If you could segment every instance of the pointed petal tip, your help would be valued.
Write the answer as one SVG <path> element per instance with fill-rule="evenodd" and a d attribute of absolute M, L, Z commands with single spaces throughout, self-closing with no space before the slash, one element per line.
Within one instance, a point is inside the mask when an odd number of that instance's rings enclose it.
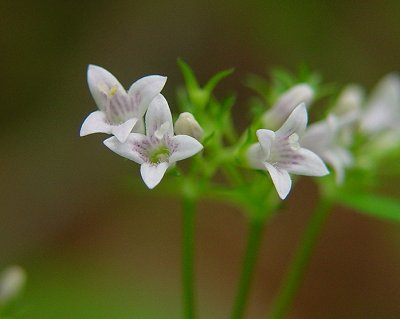
<path fill-rule="evenodd" d="M 314 173 L 310 176 L 315 176 L 320 177 L 325 176 L 330 174 L 330 172 L 326 165 L 325 164 L 321 158 L 321 162 L 320 165 L 314 167 Z"/>
<path fill-rule="evenodd" d="M 81 128 L 80 129 L 80 136 L 84 136 L 95 133 L 104 133 L 108 134 L 111 133 L 111 127 L 105 120 L 105 116 L 103 112 L 99 111 L 94 111 L 88 115 L 82 124 Z"/>
<path fill-rule="evenodd" d="M 137 118 L 132 118 L 123 123 L 118 126 L 114 127 L 112 131 L 113 135 L 122 143 L 126 142 L 127 139 L 129 135 L 132 131 L 138 120 Z"/>
<path fill-rule="evenodd" d="M 91 72 L 99 70 L 105 70 L 104 68 L 94 64 L 88 64 L 87 69 L 88 74 L 90 72 Z"/>
<path fill-rule="evenodd" d="M 278 194 L 281 199 L 285 199 L 289 193 L 290 192 L 292 183 L 291 178 L 288 171 L 287 170 L 276 167 L 265 161 L 264 166 L 266 170 L 267 170 L 270 175 L 276 190 Z"/>
<path fill-rule="evenodd" d="M 115 145 L 118 140 L 115 136 L 111 136 L 113 137 L 110 137 L 103 141 L 103 144 L 110 149 L 113 149 Z"/>
<path fill-rule="evenodd" d="M 149 189 L 152 189 L 156 187 L 161 181 L 168 167 L 168 163 L 164 162 L 156 165 L 148 164 L 150 163 L 145 163 L 141 164 L 141 166 L 140 170 L 142 178 L 144 182 Z"/>

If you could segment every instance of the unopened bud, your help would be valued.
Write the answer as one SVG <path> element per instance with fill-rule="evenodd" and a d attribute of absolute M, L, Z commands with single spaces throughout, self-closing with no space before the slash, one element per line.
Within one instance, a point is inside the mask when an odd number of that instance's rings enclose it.
<path fill-rule="evenodd" d="M 397 130 L 400 119 L 400 75 L 398 74 L 392 73 L 387 75 L 381 80 L 378 83 L 372 92 L 364 107 L 365 111 L 361 120 L 361 128 L 364 133 L 379 133 L 388 129 L 392 129 Z"/>
<path fill-rule="evenodd" d="M 308 107 L 312 100 L 314 96 L 314 91 L 310 85 L 302 83 L 304 84 L 299 84 L 293 87 L 287 91 L 282 95 L 271 109 L 264 113 L 262 120 L 264 127 L 269 129 L 274 130 L 278 129 L 285 121 L 291 113 L 299 104 L 304 103 Z"/>
<path fill-rule="evenodd" d="M 360 111 L 364 96 L 364 92 L 360 86 L 352 84 L 345 87 L 342 91 L 338 98 L 334 108 L 333 109 L 334 113 L 339 116 L 346 116 L 350 114 L 355 112 L 359 113 Z"/>
<path fill-rule="evenodd" d="M 181 113 L 175 123 L 174 129 L 176 134 L 188 135 L 195 138 L 196 140 L 201 141 L 201 140 L 203 136 L 204 132 L 202 128 L 191 113 L 187 112 L 183 112 L 185 113 Z"/>
<path fill-rule="evenodd" d="M 16 298 L 23 288 L 26 281 L 26 274 L 24 270 L 19 266 L 10 266 L 0 273 L 0 306 L 6 305 L 9 302 Z"/>

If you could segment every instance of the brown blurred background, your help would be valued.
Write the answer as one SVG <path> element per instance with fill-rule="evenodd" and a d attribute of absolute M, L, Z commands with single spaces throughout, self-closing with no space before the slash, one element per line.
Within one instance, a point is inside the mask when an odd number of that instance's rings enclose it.
<path fill-rule="evenodd" d="M 191 65 L 203 83 L 215 72 L 232 66 L 237 71 L 219 87 L 220 95 L 235 89 L 240 94 L 236 112 L 239 121 L 251 92 L 243 86 L 244 76 L 249 73 L 265 74 L 270 67 L 279 66 L 295 71 L 301 62 L 322 73 L 326 81 L 342 84 L 357 81 L 369 88 L 385 73 L 400 69 L 400 1 L 386 1 L 218 1 L 4 1 L 0 3 L 1 142 L 0 174 L 0 269 L 11 263 L 21 264 L 28 272 L 28 286 L 15 318 L 80 318 L 181 318 L 180 261 L 181 231 L 179 201 L 160 197 L 154 192 L 146 191 L 138 176 L 138 166 L 113 154 L 102 145 L 103 136 L 78 137 L 79 128 L 85 116 L 96 108 L 86 85 L 86 68 L 89 63 L 101 65 L 116 75 L 126 87 L 145 74 L 161 74 L 169 77 L 164 93 L 174 109 L 176 88 L 183 82 L 175 61 L 180 56 Z M 328 221 L 298 297 L 288 317 L 292 319 L 337 318 L 400 318 L 400 225 L 381 221 L 338 207 Z M 197 282 L 200 318 L 227 318 L 234 293 L 246 232 L 245 218 L 237 209 L 203 201 L 198 215 L 197 238 Z M 316 187 L 310 181 L 302 180 L 288 200 L 287 209 L 273 219 L 267 232 L 252 294 L 247 318 L 263 318 L 315 201 Z M 398 178 L 385 181 L 393 196 L 399 196 Z"/>

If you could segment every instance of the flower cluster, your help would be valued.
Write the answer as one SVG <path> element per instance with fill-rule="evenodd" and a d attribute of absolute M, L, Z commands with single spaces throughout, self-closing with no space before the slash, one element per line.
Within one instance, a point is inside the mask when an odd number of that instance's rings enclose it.
<path fill-rule="evenodd" d="M 127 92 L 113 75 L 101 67 L 90 65 L 88 69 L 88 82 L 90 90 L 99 110 L 92 113 L 88 116 L 82 125 L 80 133 L 81 136 L 99 132 L 115 135 L 103 141 L 105 145 L 114 152 L 141 165 L 141 175 L 145 183 L 149 188 L 153 188 L 159 184 L 167 169 L 178 161 L 192 156 L 202 150 L 203 146 L 194 138 L 188 135 L 174 135 L 171 112 L 166 100 L 160 93 L 166 81 L 166 77 L 155 75 L 143 77 L 134 83 Z M 144 126 L 142 120 L 145 115 Z"/>
<path fill-rule="evenodd" d="M 291 189 L 291 181 L 288 173 L 303 175 L 322 176 L 328 174 L 324 162 L 333 168 L 335 172 L 337 185 L 343 184 L 345 177 L 345 170 L 353 166 L 355 161 L 351 149 L 354 143 L 354 136 L 359 133 L 366 145 L 374 144 L 381 151 L 386 148 L 399 147 L 400 132 L 398 124 L 400 120 L 400 77 L 395 74 L 389 74 L 379 82 L 369 97 L 365 99 L 364 93 L 359 85 L 349 85 L 343 89 L 332 109 L 326 118 L 312 124 L 306 129 L 307 116 L 306 109 L 310 104 L 313 97 L 313 89 L 305 84 L 296 85 L 283 94 L 272 108 L 264 113 L 262 121 L 265 128 L 275 128 L 284 123 L 276 132 L 266 129 L 257 130 L 258 143 L 252 145 L 247 152 L 248 161 L 251 167 L 268 171 L 280 197 L 285 198 Z"/>
<path fill-rule="evenodd" d="M 99 110 L 88 115 L 81 128 L 81 136 L 99 132 L 114 135 L 103 142 L 110 150 L 139 164 L 142 179 L 150 189 L 158 185 L 169 167 L 174 166 L 177 161 L 185 159 L 199 153 L 204 147 L 199 141 L 207 141 L 208 153 L 202 159 L 203 164 L 192 178 L 199 178 L 201 168 L 206 179 L 212 179 L 219 170 L 237 181 L 244 163 L 246 167 L 268 172 L 280 198 L 285 200 L 292 187 L 291 175 L 322 176 L 329 174 L 327 166 L 334 170 L 337 186 L 345 182 L 345 172 L 357 163 L 354 153 L 355 140 L 382 150 L 398 144 L 400 133 L 398 124 L 400 120 L 400 79 L 398 75 L 390 74 L 381 80 L 367 99 L 361 86 L 352 84 L 344 88 L 335 101 L 327 116 L 307 126 L 309 109 L 317 94 L 314 87 L 306 83 L 295 84 L 279 95 L 274 104 L 252 123 L 254 134 L 249 139 L 236 137 L 228 107 L 211 98 L 211 92 L 217 82 L 230 72 L 217 74 L 204 88 L 200 87 L 187 65 L 180 62 L 187 84 L 187 95 L 183 101 L 185 105 L 174 126 L 170 109 L 166 100 L 161 93 L 167 78 L 157 75 L 147 76 L 135 81 L 127 92 L 113 75 L 101 67 L 90 65 L 88 69 L 88 82 L 90 90 Z M 225 146 L 227 139 L 235 150 L 246 150 L 243 152 L 231 152 Z M 197 121 L 187 110 L 193 111 L 202 123 L 202 127 Z M 240 181 L 245 186 L 253 183 L 240 177 Z"/>

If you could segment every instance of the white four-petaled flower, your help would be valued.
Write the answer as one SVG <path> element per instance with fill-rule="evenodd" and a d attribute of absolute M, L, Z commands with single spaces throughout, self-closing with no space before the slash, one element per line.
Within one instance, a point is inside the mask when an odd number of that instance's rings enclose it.
<path fill-rule="evenodd" d="M 139 133 L 131 133 L 127 138 L 125 143 L 121 143 L 116 137 L 109 138 L 103 142 L 107 147 L 116 153 L 133 161 L 141 165 L 141 175 L 146 185 L 151 189 L 158 185 L 168 168 L 176 162 L 192 156 L 202 150 L 203 146 L 195 138 L 185 135 L 174 135 L 171 113 L 167 102 L 163 96 L 159 93 L 152 101 L 147 111 L 145 119 L 146 135 Z"/>
<path fill-rule="evenodd" d="M 251 145 L 247 153 L 247 157 L 251 167 L 268 171 L 279 195 L 282 199 L 286 198 L 291 188 L 291 179 L 289 173 L 300 175 L 317 176 L 323 176 L 329 173 L 324 163 L 319 156 L 307 149 L 301 147 L 300 143 L 301 137 L 306 128 L 307 122 L 307 113 L 305 104 L 301 103 L 293 111 L 282 126 L 275 132 L 265 129 L 260 129 L 256 132 L 259 142 Z"/>
<path fill-rule="evenodd" d="M 137 132 L 143 131 L 143 117 L 150 103 L 161 91 L 165 83 L 167 78 L 162 76 L 156 75 L 147 76 L 140 79 L 133 83 L 127 92 L 115 77 L 109 72 L 103 68 L 93 65 L 89 65 L 87 73 L 87 77 L 89 88 L 99 110 L 91 113 L 85 120 L 80 131 L 80 136 L 101 132 L 114 135 L 120 142 L 124 142 L 128 136 L 132 131 Z"/>

